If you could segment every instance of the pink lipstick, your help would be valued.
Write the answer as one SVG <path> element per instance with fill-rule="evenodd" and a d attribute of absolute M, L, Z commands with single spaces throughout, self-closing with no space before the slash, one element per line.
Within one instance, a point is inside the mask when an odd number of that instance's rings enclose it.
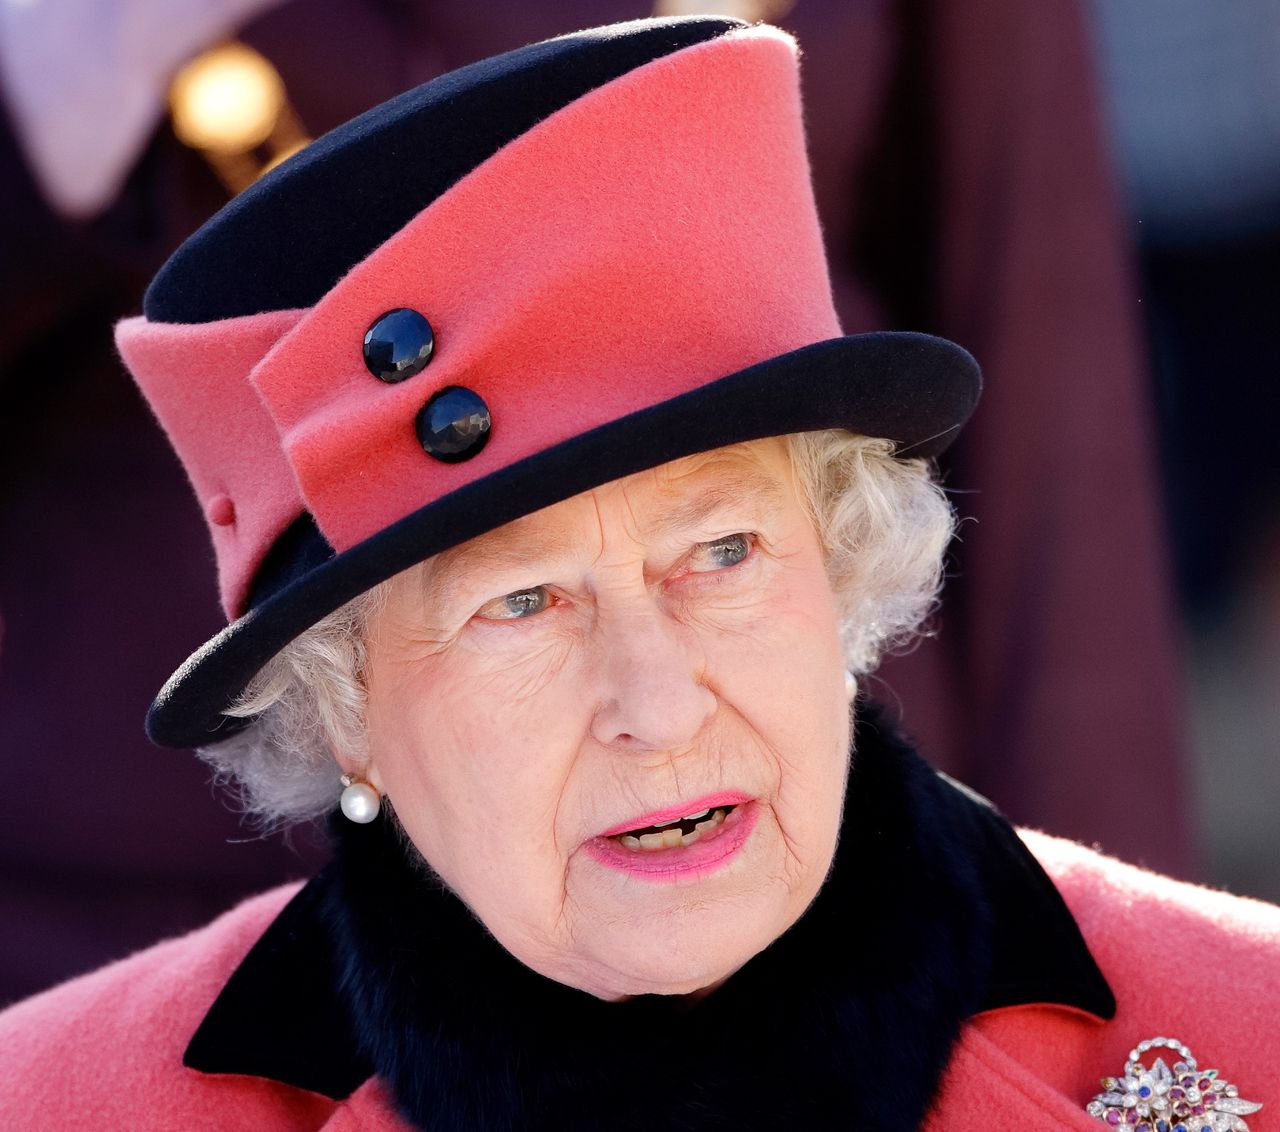
<path fill-rule="evenodd" d="M 750 801 L 750 796 L 737 791 L 724 791 L 649 813 L 619 824 L 603 832 L 600 836 L 610 837 L 653 826 L 665 825 L 689 815 L 696 815 L 702 811 L 722 807 L 733 806 Z"/>
<path fill-rule="evenodd" d="M 758 804 L 741 792 L 724 792 L 646 814 L 620 824 L 586 842 L 584 848 L 593 859 L 604 866 L 647 880 L 671 882 L 693 882 L 728 864 L 745 845 L 758 818 Z"/>

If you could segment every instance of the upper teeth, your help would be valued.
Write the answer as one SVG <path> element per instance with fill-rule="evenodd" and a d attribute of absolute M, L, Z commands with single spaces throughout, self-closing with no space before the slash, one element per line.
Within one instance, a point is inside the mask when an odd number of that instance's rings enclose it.
<path fill-rule="evenodd" d="M 706 816 L 712 811 L 708 808 L 698 812 L 679 817 L 663 822 L 652 823 L 656 828 L 660 828 L 677 824 L 682 821 L 687 820 L 696 820 Z"/>
<path fill-rule="evenodd" d="M 723 823 L 727 813 L 722 809 L 713 810 L 708 809 L 681 820 L 700 819 L 691 832 L 682 835 L 681 831 L 677 829 L 665 828 L 658 832 L 647 833 L 637 837 L 631 834 L 621 835 L 618 839 L 623 846 L 631 849 L 654 850 L 692 845 L 696 841 L 707 831 Z M 674 823 L 663 823 L 668 826 Z"/>

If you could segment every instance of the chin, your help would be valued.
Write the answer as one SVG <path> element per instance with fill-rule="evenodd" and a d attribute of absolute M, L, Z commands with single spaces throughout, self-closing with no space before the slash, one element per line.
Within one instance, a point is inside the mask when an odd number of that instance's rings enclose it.
<path fill-rule="evenodd" d="M 602 988 L 587 988 L 598 997 L 612 999 L 642 995 L 694 996 L 714 989 L 782 934 L 796 917 L 786 918 L 772 900 L 764 907 L 753 901 L 750 909 L 732 905 L 715 909 L 707 908 L 655 917 L 647 928 L 621 924 L 596 944 Z"/>
<path fill-rule="evenodd" d="M 647 995 L 696 998 L 709 993 L 724 982 L 738 969 L 750 959 L 751 955 L 739 955 L 734 958 L 716 957 L 717 962 L 687 963 L 675 963 L 658 960 L 638 963 L 624 971 L 610 972 L 611 977 L 606 984 L 598 988 L 587 988 L 598 997 L 612 1001 Z"/>

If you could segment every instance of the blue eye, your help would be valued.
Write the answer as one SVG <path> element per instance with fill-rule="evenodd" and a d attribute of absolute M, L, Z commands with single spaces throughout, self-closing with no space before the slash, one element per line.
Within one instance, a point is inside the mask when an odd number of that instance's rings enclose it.
<path fill-rule="evenodd" d="M 552 598 L 549 590 L 543 586 L 511 592 L 488 603 L 477 612 L 477 616 L 493 620 L 506 620 L 526 618 L 541 612 L 550 606 Z"/>
<path fill-rule="evenodd" d="M 708 563 L 706 569 L 710 570 L 727 568 L 738 565 L 748 557 L 753 546 L 752 536 L 745 534 L 734 534 L 704 544 L 699 548 L 700 554 Z"/>

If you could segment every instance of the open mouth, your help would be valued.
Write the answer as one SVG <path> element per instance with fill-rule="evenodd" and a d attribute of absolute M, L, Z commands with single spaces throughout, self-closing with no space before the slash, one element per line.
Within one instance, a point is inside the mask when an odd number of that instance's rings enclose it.
<path fill-rule="evenodd" d="M 690 800 L 665 809 L 637 815 L 584 843 L 587 855 L 602 866 L 648 882 L 684 884 L 697 883 L 735 862 L 751 837 L 762 810 L 757 799 L 735 790 Z"/>
<path fill-rule="evenodd" d="M 703 810 L 658 824 L 634 829 L 613 835 L 609 839 L 627 849 L 643 852 L 651 852 L 690 846 L 701 840 L 711 840 L 721 833 L 725 819 L 737 808 L 735 804 L 728 804 Z"/>

